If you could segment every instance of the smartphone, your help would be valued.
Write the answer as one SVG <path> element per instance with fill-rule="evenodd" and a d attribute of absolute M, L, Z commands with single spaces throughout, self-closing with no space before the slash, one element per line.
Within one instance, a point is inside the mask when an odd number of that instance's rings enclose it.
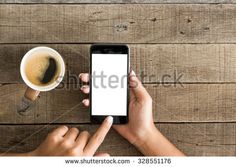
<path fill-rule="evenodd" d="M 128 46 L 121 44 L 96 44 L 91 46 L 90 53 L 90 114 L 91 122 L 100 124 L 108 116 L 113 116 L 113 124 L 124 124 L 128 122 L 129 90 L 128 82 L 129 72 L 130 67 L 129 66 L 129 50 Z"/>

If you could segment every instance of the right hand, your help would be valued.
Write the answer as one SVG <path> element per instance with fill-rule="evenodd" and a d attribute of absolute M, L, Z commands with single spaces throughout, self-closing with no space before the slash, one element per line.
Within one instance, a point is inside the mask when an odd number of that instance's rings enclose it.
<path fill-rule="evenodd" d="M 109 154 L 105 153 L 96 153 L 96 152 L 98 148 L 102 143 L 111 126 L 113 121 L 112 117 L 107 117 L 98 129 L 94 134 L 94 135 L 90 137 L 90 134 L 86 131 L 79 133 L 79 131 L 77 128 L 73 128 L 69 129 L 65 126 L 61 126 L 50 133 L 42 144 L 35 150 L 29 153 L 28 154 L 28 155 L 37 156 L 94 156 L 92 155 L 99 156 L 109 156 Z"/>
<path fill-rule="evenodd" d="M 151 97 L 143 86 L 142 84 L 136 76 L 134 72 L 132 71 L 129 78 L 130 84 L 130 90 L 129 111 L 129 120 L 128 124 L 122 125 L 113 125 L 114 129 L 119 133 L 131 143 L 137 146 L 141 145 L 157 130 L 153 121 L 152 106 L 152 99 Z M 84 82 L 88 82 L 89 80 L 89 74 L 87 73 L 84 73 L 80 74 L 80 79 Z M 89 87 L 88 85 L 84 85 L 81 89 L 83 93 L 87 94 L 90 92 Z M 85 106 L 89 106 L 89 99 L 85 99 L 84 98 L 83 103 Z"/>

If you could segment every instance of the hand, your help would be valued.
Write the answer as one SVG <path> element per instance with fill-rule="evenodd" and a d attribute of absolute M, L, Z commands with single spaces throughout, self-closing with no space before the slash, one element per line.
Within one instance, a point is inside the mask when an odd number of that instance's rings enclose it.
<path fill-rule="evenodd" d="M 179 150 L 166 138 L 161 133 L 155 126 L 153 121 L 152 108 L 152 100 L 149 94 L 135 75 L 136 74 L 132 71 L 129 78 L 130 89 L 129 112 L 129 122 L 124 125 L 113 125 L 114 129 L 119 133 L 131 143 L 135 145 L 144 155 L 148 155 L 152 156 L 156 155 L 163 156 L 183 156 L 184 154 Z M 83 82 L 89 82 L 89 75 L 86 73 L 79 76 Z M 90 87 L 86 85 L 81 88 L 82 92 L 87 94 L 90 92 L 89 88 Z M 83 102 L 84 106 L 89 106 L 89 99 L 84 99 Z"/>
<path fill-rule="evenodd" d="M 31 155 L 36 156 L 94 156 L 92 155 L 99 156 L 109 156 L 109 154 L 105 153 L 96 153 L 96 152 L 98 148 L 102 143 L 111 126 L 113 121 L 113 117 L 107 117 L 91 138 L 90 135 L 87 131 L 83 131 L 80 133 L 78 129 L 74 128 L 68 129 L 68 127 L 64 126 L 62 126 L 56 129 L 49 134 L 48 135 L 45 141 L 35 150 L 31 152 Z"/>
<path fill-rule="evenodd" d="M 129 120 L 128 124 L 122 125 L 113 125 L 114 129 L 119 133 L 131 143 L 137 146 L 137 145 L 141 145 L 146 140 L 148 136 L 152 135 L 156 128 L 153 121 L 152 106 L 152 99 L 151 97 L 143 86 L 142 84 L 135 75 L 136 74 L 132 71 L 129 78 L 130 88 L 129 114 Z M 84 82 L 88 82 L 89 80 L 89 74 L 85 73 L 80 74 L 80 79 Z M 84 85 L 81 89 L 83 93 L 88 94 L 89 92 L 89 87 L 88 85 Z M 89 99 L 85 99 L 84 98 L 83 103 L 85 106 L 89 106 Z"/>

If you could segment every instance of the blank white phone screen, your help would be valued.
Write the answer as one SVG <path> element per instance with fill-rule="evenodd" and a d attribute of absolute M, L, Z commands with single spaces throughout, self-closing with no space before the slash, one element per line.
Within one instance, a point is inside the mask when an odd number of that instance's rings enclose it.
<path fill-rule="evenodd" d="M 91 115 L 97 115 L 104 116 L 108 115 L 115 116 L 127 116 L 127 79 L 128 59 L 127 54 L 92 54 L 92 59 L 91 66 L 92 64 L 91 73 L 92 76 L 91 81 L 91 89 L 92 87 L 91 94 Z"/>

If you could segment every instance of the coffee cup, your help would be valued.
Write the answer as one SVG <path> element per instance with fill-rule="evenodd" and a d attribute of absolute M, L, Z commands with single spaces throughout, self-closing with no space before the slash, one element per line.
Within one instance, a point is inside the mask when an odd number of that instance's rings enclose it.
<path fill-rule="evenodd" d="M 62 57 L 57 51 L 53 49 L 48 47 L 40 46 L 41 47 L 36 47 L 28 51 L 24 56 L 21 62 L 20 69 L 20 73 L 23 80 L 27 86 L 27 88 L 25 92 L 24 97 L 31 101 L 35 101 L 39 95 L 40 91 L 41 92 L 49 91 L 55 88 L 59 85 L 63 78 L 65 73 L 65 65 L 64 61 Z"/>

